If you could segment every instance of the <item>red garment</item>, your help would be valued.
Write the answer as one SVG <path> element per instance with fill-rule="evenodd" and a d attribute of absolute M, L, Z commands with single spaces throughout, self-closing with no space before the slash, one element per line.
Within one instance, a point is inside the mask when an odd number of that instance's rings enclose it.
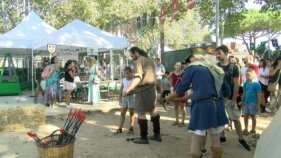
<path fill-rule="evenodd" d="M 172 82 L 172 86 L 175 91 L 180 82 L 182 78 L 183 74 L 184 73 L 176 74 L 173 72 L 171 78 Z M 185 94 L 184 94 L 182 95 L 178 96 L 181 97 L 185 96 Z"/>
<path fill-rule="evenodd" d="M 254 70 L 257 76 L 259 76 L 259 67 L 258 66 L 254 64 L 251 64 L 247 67 L 250 69 Z"/>
<path fill-rule="evenodd" d="M 172 83 L 173 88 L 176 89 L 183 75 L 183 73 L 177 74 L 176 74 L 173 72 L 171 77 Z"/>

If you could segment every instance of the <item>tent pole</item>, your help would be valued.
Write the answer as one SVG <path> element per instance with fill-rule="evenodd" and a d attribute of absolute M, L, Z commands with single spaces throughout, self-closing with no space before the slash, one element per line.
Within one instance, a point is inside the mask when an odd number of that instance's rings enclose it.
<path fill-rule="evenodd" d="M 31 52 L 32 51 L 31 55 L 32 53 L 31 61 L 32 59 L 31 64 L 32 64 L 31 67 L 32 72 L 31 75 L 32 79 L 31 77 L 32 87 L 32 96 L 34 96 L 34 57 L 32 56 L 34 56 L 33 52 L 34 54 L 33 50 L 32 48 Z"/>
<path fill-rule="evenodd" d="M 110 53 L 110 79 L 113 80 L 114 80 L 114 75 L 113 72 L 114 74 L 113 67 L 113 52 L 111 48 Z"/>
<path fill-rule="evenodd" d="M 27 63 L 27 70 L 28 76 L 26 77 L 28 77 L 27 81 L 30 82 L 30 70 L 29 72 L 30 68 L 30 58 L 28 58 Z"/>
<path fill-rule="evenodd" d="M 119 76 L 120 74 L 119 79 L 122 79 L 122 72 L 124 63 L 123 62 L 123 57 L 120 56 L 120 54 L 118 54 L 119 58 L 119 64 L 120 72 Z"/>

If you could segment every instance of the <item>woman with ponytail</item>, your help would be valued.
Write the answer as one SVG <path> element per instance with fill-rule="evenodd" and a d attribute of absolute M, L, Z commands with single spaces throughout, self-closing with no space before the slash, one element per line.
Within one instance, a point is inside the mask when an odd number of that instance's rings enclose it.
<path fill-rule="evenodd" d="M 72 60 L 68 60 L 66 64 L 65 65 L 64 70 L 65 68 L 65 80 L 64 84 L 66 92 L 66 96 L 65 103 L 66 101 L 66 106 L 70 106 L 70 100 L 71 94 L 74 88 L 74 83 L 75 69 L 74 71 L 75 67 L 74 62 Z"/>

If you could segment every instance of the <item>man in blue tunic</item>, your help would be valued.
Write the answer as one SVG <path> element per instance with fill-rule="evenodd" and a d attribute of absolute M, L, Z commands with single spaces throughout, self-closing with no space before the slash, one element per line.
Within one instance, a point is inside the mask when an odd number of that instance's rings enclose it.
<path fill-rule="evenodd" d="M 214 64 L 207 60 L 201 58 L 195 55 L 196 62 L 190 64 L 184 73 L 182 80 L 179 85 L 175 92 L 170 95 L 165 99 L 169 100 L 182 94 L 186 91 L 190 89 L 190 85 L 192 85 L 193 94 L 191 99 L 192 101 L 190 122 L 188 128 L 191 134 L 190 158 L 199 158 L 201 154 L 200 145 L 201 137 L 206 135 L 205 134 L 207 130 L 211 136 L 212 144 L 211 150 L 213 158 L 221 158 L 223 151 L 219 140 L 220 132 L 224 129 L 224 125 L 228 123 L 227 117 L 225 111 L 223 101 L 224 97 L 228 97 L 230 94 L 230 89 L 224 80 L 224 74 L 223 70 Z"/>

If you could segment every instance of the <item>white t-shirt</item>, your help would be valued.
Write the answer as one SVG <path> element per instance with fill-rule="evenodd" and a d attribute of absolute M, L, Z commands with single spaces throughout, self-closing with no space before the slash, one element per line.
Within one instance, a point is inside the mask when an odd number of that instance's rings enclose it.
<path fill-rule="evenodd" d="M 128 80 L 125 78 L 124 77 L 122 81 L 123 87 L 123 92 L 126 91 L 129 86 L 133 80 L 134 79 Z"/>
<path fill-rule="evenodd" d="M 246 72 L 248 68 L 248 67 L 245 66 L 241 68 L 240 71 L 242 79 L 242 84 L 246 82 Z"/>
<path fill-rule="evenodd" d="M 270 70 L 267 66 L 266 68 L 260 67 L 259 71 L 259 80 L 262 84 L 267 85 L 268 85 L 269 81 L 270 80 L 262 77 L 260 77 L 260 75 L 266 76 L 269 76 L 269 72 Z"/>
<path fill-rule="evenodd" d="M 159 75 L 163 73 L 164 70 L 165 72 L 165 68 L 164 65 L 160 64 L 159 67 L 156 63 L 155 67 L 156 71 L 156 75 Z M 162 79 L 162 76 L 158 76 L 155 78 L 159 79 Z"/>

